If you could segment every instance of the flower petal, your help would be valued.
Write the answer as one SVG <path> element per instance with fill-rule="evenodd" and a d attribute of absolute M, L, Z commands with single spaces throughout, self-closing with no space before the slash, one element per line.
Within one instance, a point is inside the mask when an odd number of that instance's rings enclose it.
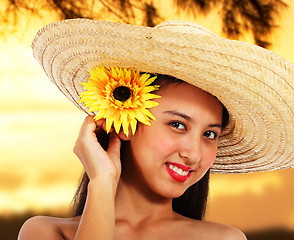
<path fill-rule="evenodd" d="M 145 85 L 149 85 L 154 82 L 157 77 L 156 75 L 155 77 L 149 78 L 146 82 L 145 80 Z"/>
<path fill-rule="evenodd" d="M 106 131 L 108 134 L 110 130 L 114 120 L 114 117 L 112 116 L 108 116 L 106 119 Z"/>
<path fill-rule="evenodd" d="M 145 101 L 143 105 L 145 108 L 151 108 L 159 105 L 159 103 L 154 101 Z"/>
<path fill-rule="evenodd" d="M 133 136 L 134 135 L 136 130 L 137 124 L 137 120 L 135 119 L 131 119 L 129 120 L 132 132 Z"/>
<path fill-rule="evenodd" d="M 149 73 L 140 74 L 140 72 L 135 70 L 117 67 L 94 67 L 90 72 L 90 77 L 87 82 L 80 83 L 83 85 L 85 91 L 79 94 L 80 96 L 80 103 L 83 103 L 88 110 L 86 111 L 92 111 L 97 112 L 94 118 L 97 119 L 106 118 L 106 129 L 108 133 L 113 125 L 116 132 L 119 133 L 121 126 L 125 134 L 128 135 L 130 126 L 133 134 L 135 134 L 138 120 L 139 121 L 150 126 L 150 120 L 155 118 L 148 109 L 158 105 L 158 103 L 154 101 L 149 101 L 153 99 L 161 97 L 150 92 L 158 90 L 159 86 L 157 85 L 151 85 L 157 77 L 150 77 Z M 126 101 L 120 101 L 114 98 L 112 94 L 115 88 L 120 86 L 126 86 L 131 90 L 132 96 Z"/>
<path fill-rule="evenodd" d="M 121 126 L 121 120 L 119 112 L 116 112 L 114 118 L 114 128 L 117 134 L 119 134 Z"/>
<path fill-rule="evenodd" d="M 150 118 L 151 119 L 156 120 L 153 114 L 148 110 L 144 108 L 141 110 L 143 113 L 144 114 Z"/>

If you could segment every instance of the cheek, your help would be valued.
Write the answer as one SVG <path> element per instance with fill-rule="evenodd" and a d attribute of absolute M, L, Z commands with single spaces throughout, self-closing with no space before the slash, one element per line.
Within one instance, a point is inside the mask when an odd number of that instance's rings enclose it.
<path fill-rule="evenodd" d="M 209 149 L 205 151 L 204 155 L 200 164 L 200 167 L 204 169 L 209 169 L 213 164 L 215 160 L 217 152 L 217 148 L 212 148 L 214 149 Z"/>
<path fill-rule="evenodd" d="M 177 145 L 176 141 L 172 140 L 171 139 L 161 135 L 162 136 L 157 136 L 152 142 L 153 148 L 157 154 L 158 155 L 163 156 L 161 157 L 166 157 L 172 154 L 172 153 L 176 151 L 177 147 Z"/>
<path fill-rule="evenodd" d="M 172 154 L 172 153 L 176 151 L 177 147 L 177 143 L 176 139 L 173 139 L 167 134 L 162 131 L 158 130 L 158 126 L 157 129 L 155 124 L 152 128 L 143 126 L 136 134 L 136 136 L 131 140 L 132 144 L 132 150 L 134 151 L 135 157 L 144 157 L 150 159 L 158 159 L 160 162 L 160 159 L 165 158 Z M 147 161 L 151 164 L 152 161 Z"/>

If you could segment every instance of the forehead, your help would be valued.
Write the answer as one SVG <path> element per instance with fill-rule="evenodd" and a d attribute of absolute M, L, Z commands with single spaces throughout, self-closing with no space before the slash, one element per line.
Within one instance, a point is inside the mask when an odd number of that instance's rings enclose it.
<path fill-rule="evenodd" d="M 160 83 L 160 87 L 157 93 L 166 99 L 172 99 L 174 98 L 180 100 L 184 100 L 186 99 L 190 101 L 196 100 L 205 102 L 210 101 L 208 102 L 213 102 L 217 105 L 222 105 L 218 100 L 216 97 L 205 91 L 197 87 L 180 80 L 178 81 L 165 81 L 162 83 Z"/>
<path fill-rule="evenodd" d="M 201 92 L 204 94 L 202 95 L 207 95 L 217 99 L 216 97 L 205 91 L 184 81 L 171 76 L 165 75 L 156 75 L 157 77 L 155 81 L 154 82 L 155 85 L 160 85 L 159 91 L 164 91 L 164 90 L 172 88 L 175 91 L 179 91 L 184 88 L 185 90 L 189 89 L 189 91 L 193 91 L 197 94 Z M 182 86 L 180 85 L 184 85 L 184 87 Z M 177 87 L 180 86 L 182 87 Z"/>
<path fill-rule="evenodd" d="M 163 97 L 155 100 L 159 102 L 158 110 L 176 110 L 192 116 L 201 114 L 202 116 L 206 114 L 206 115 L 211 116 L 218 121 L 222 116 L 222 111 L 223 107 L 216 97 L 206 92 L 201 89 L 187 83 L 183 82 L 171 82 L 173 83 L 163 84 L 160 88 L 157 93 L 159 95 Z"/>

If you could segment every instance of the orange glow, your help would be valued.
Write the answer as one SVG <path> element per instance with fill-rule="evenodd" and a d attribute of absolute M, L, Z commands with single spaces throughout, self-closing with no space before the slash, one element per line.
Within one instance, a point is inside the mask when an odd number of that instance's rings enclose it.
<path fill-rule="evenodd" d="M 64 97 L 55 86 L 51 84 L 38 64 L 33 58 L 29 45 L 35 33 L 43 24 L 34 27 L 24 36 L 21 44 L 9 36 L 9 42 L 0 42 L 0 184 L 0 214 L 7 215 L 29 211 L 42 212 L 62 208 L 66 211 L 69 207 L 83 167 L 72 152 L 72 149 L 80 127 L 85 115 Z M 294 170 L 284 170 L 270 173 L 260 173 L 244 175 L 213 175 L 211 183 L 211 194 L 207 219 L 232 225 L 244 230 L 251 230 L 279 226 L 294 229 Z M 273 35 L 272 40 L 274 45 L 271 49 L 294 63 L 294 5 L 291 3 L 291 8 L 283 16 L 280 29 Z M 220 25 L 215 13 L 205 18 L 195 20 L 191 17 L 179 15 L 179 20 L 188 20 L 200 23 L 220 35 Z M 167 15 L 166 20 L 170 20 Z"/>

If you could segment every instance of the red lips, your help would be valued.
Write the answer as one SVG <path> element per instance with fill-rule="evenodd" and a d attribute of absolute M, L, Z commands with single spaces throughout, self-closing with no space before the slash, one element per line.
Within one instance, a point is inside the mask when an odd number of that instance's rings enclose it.
<path fill-rule="evenodd" d="M 184 165 L 178 163 L 174 163 L 168 162 L 167 164 L 166 162 L 166 167 L 167 171 L 171 177 L 175 180 L 179 182 L 184 182 L 190 177 L 191 173 L 191 168 Z"/>

